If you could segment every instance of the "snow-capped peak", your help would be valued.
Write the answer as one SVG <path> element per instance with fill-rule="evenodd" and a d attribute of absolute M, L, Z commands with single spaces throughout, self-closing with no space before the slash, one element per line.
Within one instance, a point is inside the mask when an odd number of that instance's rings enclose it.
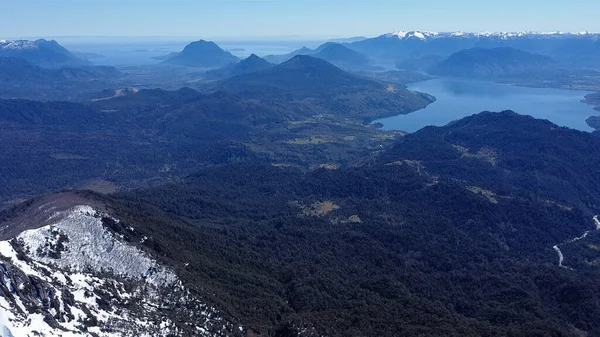
<path fill-rule="evenodd" d="M 433 38 L 444 38 L 460 37 L 467 38 L 471 37 L 475 38 L 488 37 L 494 37 L 502 39 L 525 37 L 550 37 L 577 36 L 598 35 L 598 33 L 593 33 L 588 31 L 572 32 L 555 31 L 547 32 L 526 31 L 514 32 L 491 32 L 487 31 L 477 32 L 465 32 L 461 31 L 449 32 L 433 32 L 425 31 L 427 32 L 417 31 L 396 31 L 384 35 L 385 37 L 392 38 L 397 38 L 401 40 L 415 38 L 421 40 L 425 40 Z"/>
<path fill-rule="evenodd" d="M 37 41 L 23 40 L 0 40 L 0 49 L 22 50 L 32 50 L 40 48 L 36 42 Z"/>
<path fill-rule="evenodd" d="M 401 39 L 416 38 L 422 40 L 424 40 L 429 37 L 433 37 L 438 35 L 440 33 L 434 32 L 430 32 L 410 31 L 396 31 L 385 35 L 391 37 L 397 37 Z"/>

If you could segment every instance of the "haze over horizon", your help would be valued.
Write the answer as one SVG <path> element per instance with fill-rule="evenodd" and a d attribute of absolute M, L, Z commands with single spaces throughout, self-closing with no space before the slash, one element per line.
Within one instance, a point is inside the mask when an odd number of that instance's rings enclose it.
<path fill-rule="evenodd" d="M 335 1 L 289 0 L 281 1 L 259 0 L 192 1 L 188 0 L 172 1 L 161 0 L 146 2 L 139 1 L 61 0 L 49 1 L 31 0 L 5 2 L 0 13 L 0 31 L 4 32 L 0 38 L 31 38 L 72 36 L 147 37 L 185 37 L 200 36 L 211 38 L 229 39 L 286 37 L 291 38 L 324 38 L 362 36 L 375 36 L 388 32 L 402 30 L 437 31 L 561 31 L 572 32 L 585 31 L 600 32 L 600 24 L 594 14 L 600 12 L 600 2 L 583 0 L 577 1 L 499 1 L 495 0 L 451 2 L 438 0 L 424 1 Z M 544 15 L 537 15 L 543 6 Z"/>

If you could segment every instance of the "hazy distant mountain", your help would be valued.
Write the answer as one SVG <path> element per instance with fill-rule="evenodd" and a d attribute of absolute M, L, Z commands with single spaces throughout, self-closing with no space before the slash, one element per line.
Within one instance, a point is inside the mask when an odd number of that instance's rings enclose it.
<path fill-rule="evenodd" d="M 274 66 L 273 64 L 261 58 L 254 54 L 252 54 L 247 58 L 243 60 L 238 63 L 226 65 L 220 68 L 208 71 L 204 74 L 208 78 L 228 78 L 233 76 L 242 75 L 258 71 L 267 69 Z"/>
<path fill-rule="evenodd" d="M 299 49 L 287 54 L 279 55 L 270 55 L 264 56 L 264 59 L 268 61 L 269 62 L 276 64 L 282 63 L 289 60 L 298 55 L 310 55 L 316 52 L 315 51 L 315 50 L 305 47 L 303 47 Z"/>
<path fill-rule="evenodd" d="M 432 96 L 407 90 L 403 87 L 385 84 L 371 79 L 346 72 L 326 61 L 318 58 L 306 55 L 299 55 L 286 62 L 266 70 L 250 74 L 232 77 L 221 84 L 220 88 L 246 97 L 292 101 L 296 100 L 313 101 L 316 106 L 323 107 L 332 112 L 343 114 L 349 117 L 360 118 L 367 120 L 382 116 L 408 113 L 424 107 L 435 100 Z"/>
<path fill-rule="evenodd" d="M 73 93 L 80 93 L 88 90 L 93 91 L 101 89 L 105 82 L 119 78 L 124 74 L 112 66 L 95 66 L 65 67 L 57 69 L 49 69 L 38 66 L 20 57 L 0 57 L 0 97 L 7 98 L 21 98 L 42 99 L 70 98 Z"/>
<path fill-rule="evenodd" d="M 341 44 L 332 42 L 327 42 L 316 49 L 312 56 L 325 60 L 339 67 L 347 69 L 363 69 L 368 67 L 370 62 L 366 56 L 347 47 Z"/>
<path fill-rule="evenodd" d="M 153 59 L 163 61 L 164 61 L 177 56 L 178 54 L 179 56 L 179 52 L 170 52 L 170 53 L 163 55 L 155 56 L 151 58 Z"/>
<path fill-rule="evenodd" d="M 28 81 L 46 79 L 51 78 L 55 71 L 42 68 L 28 61 L 21 57 L 0 57 L 0 79 L 3 81 Z"/>
<path fill-rule="evenodd" d="M 234 77 L 224 82 L 221 87 L 237 93 L 251 93 L 260 88 L 271 88 L 270 92 L 264 93 L 272 97 L 281 94 L 325 96 L 352 88 L 356 90 L 380 84 L 369 79 L 351 74 L 344 71 L 324 60 L 306 55 L 299 55 L 281 64 L 257 73 Z M 331 88 L 334 92 L 328 92 Z"/>
<path fill-rule="evenodd" d="M 57 69 L 49 69 L 38 66 L 20 57 L 0 57 L 0 79 L 5 82 L 19 82 L 26 83 L 32 81 L 48 81 L 57 82 L 73 80 L 77 81 L 94 80 L 99 80 L 107 78 L 114 78 L 123 75 L 120 71 L 113 67 L 109 66 L 92 66 L 70 67 L 64 67 Z"/>
<path fill-rule="evenodd" d="M 556 64 L 551 58 L 543 55 L 529 53 L 518 49 L 507 47 L 490 49 L 474 48 L 460 51 L 453 54 L 445 60 L 430 69 L 428 73 L 441 76 L 464 77 L 470 78 L 491 77 L 500 77 L 518 74 L 527 71 L 543 69 Z"/>
<path fill-rule="evenodd" d="M 383 59 L 395 61 L 421 57 L 429 55 L 439 55 L 446 56 L 463 49 L 468 49 L 476 47 L 485 48 L 511 47 L 532 53 L 547 55 L 560 62 L 579 66 L 586 65 L 600 65 L 600 34 L 591 33 L 535 32 L 491 33 L 487 32 L 483 33 L 449 32 L 445 33 L 410 31 L 402 31 L 382 35 L 377 37 L 351 43 L 349 47 L 375 59 Z"/>
<path fill-rule="evenodd" d="M 327 61 L 339 67 L 346 69 L 363 69 L 369 66 L 370 61 L 366 56 L 339 43 L 333 42 L 327 42 L 314 49 L 310 49 L 306 47 L 303 47 L 290 53 L 282 55 L 271 55 L 265 56 L 265 59 L 273 63 L 282 63 L 298 55 L 310 55 Z"/>
<path fill-rule="evenodd" d="M 343 43 L 349 43 L 361 41 L 367 39 L 367 37 L 361 36 L 355 36 L 357 37 L 343 38 L 337 38 L 328 40 L 328 42 Z"/>
<path fill-rule="evenodd" d="M 87 60 L 79 57 L 69 51 L 54 40 L 49 40 L 40 39 L 35 41 L 23 40 L 15 40 L 11 41 L 5 40 L 0 40 L 0 57 L 20 57 L 39 66 L 47 68 L 56 68 L 66 66 L 79 66 L 88 64 Z"/>
<path fill-rule="evenodd" d="M 179 53 L 170 57 L 162 63 L 194 67 L 219 67 L 227 64 L 239 62 L 237 57 L 219 47 L 218 45 L 211 41 L 199 40 L 189 44 Z"/>
<path fill-rule="evenodd" d="M 438 55 L 430 55 L 426 56 L 406 59 L 395 62 L 395 67 L 399 69 L 417 71 L 423 71 L 421 72 L 427 71 L 431 68 L 435 66 L 445 59 L 446 57 Z"/>

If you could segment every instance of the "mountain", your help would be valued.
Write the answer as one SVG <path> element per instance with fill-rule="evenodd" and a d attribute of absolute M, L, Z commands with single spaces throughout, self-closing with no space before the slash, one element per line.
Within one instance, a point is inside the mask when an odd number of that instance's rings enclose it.
<path fill-rule="evenodd" d="M 594 295 L 600 290 L 597 284 L 600 234 L 598 221 L 600 177 L 595 169 L 600 163 L 600 139 L 583 132 L 561 128 L 549 122 L 505 111 L 500 113 L 485 112 L 441 127 L 429 127 L 399 139 L 394 146 L 380 150 L 361 164 L 335 169 L 304 170 L 253 162 L 208 168 L 169 184 L 102 197 L 107 215 L 119 220 L 119 232 L 137 244 L 145 234 L 148 238 L 140 245 L 158 253 L 185 286 L 209 298 L 215 310 L 232 314 L 234 326 L 269 336 L 348 336 L 352 335 L 403 336 L 553 335 L 558 336 L 598 335 L 600 307 Z M 79 241 L 70 237 L 68 244 L 75 247 Z"/>
<path fill-rule="evenodd" d="M 403 88 L 348 73 L 321 59 L 311 56 L 299 55 L 286 62 L 266 70 L 250 74 L 233 77 L 223 82 L 219 88 L 244 97 L 290 101 L 307 101 L 320 108 L 350 118 L 357 118 L 363 120 L 371 120 L 379 117 L 412 112 L 423 107 L 435 100 L 430 95 L 409 91 Z"/>
<path fill-rule="evenodd" d="M 278 64 L 289 60 L 298 55 L 308 55 L 325 60 L 343 69 L 365 69 L 370 65 L 370 61 L 366 56 L 347 47 L 339 43 L 333 42 L 326 42 L 313 50 L 305 47 L 284 55 L 269 55 L 264 58 L 270 62 Z"/>
<path fill-rule="evenodd" d="M 529 71 L 541 70 L 546 69 L 557 64 L 550 57 L 526 52 L 516 49 L 508 47 L 490 49 L 474 48 L 466 50 L 462 50 L 453 54 L 445 60 L 429 69 L 429 73 L 434 75 L 456 77 L 479 78 L 494 78 L 516 75 Z"/>
<path fill-rule="evenodd" d="M 106 213 L 105 204 L 91 199 L 90 193 L 62 193 L 31 200 L 3 220 L 0 247 L 2 270 L 0 285 L 3 300 L 0 306 L 2 336 L 111 336 L 115 334 L 122 336 L 157 335 L 234 336 L 242 334 L 227 320 L 225 315 L 206 303 L 198 292 L 185 286 L 175 272 L 186 268 L 184 263 L 174 264 L 150 248 L 154 239 L 151 233 L 142 227 L 133 228 Z"/>
<path fill-rule="evenodd" d="M 0 76 L 3 81 L 28 81 L 46 79 L 51 79 L 56 72 L 48 69 L 42 68 L 20 57 L 0 57 Z"/>
<path fill-rule="evenodd" d="M 356 42 L 350 44 L 350 48 L 362 53 L 373 59 L 397 61 L 424 57 L 432 55 L 447 56 L 464 49 L 479 48 L 491 48 L 510 47 L 537 54 L 548 55 L 559 62 L 572 66 L 597 66 L 600 53 L 600 43 L 599 34 L 586 32 L 576 33 L 552 32 L 506 32 L 500 33 L 438 32 L 399 31 Z"/>
<path fill-rule="evenodd" d="M 283 55 L 268 55 L 264 57 L 264 59 L 271 63 L 278 64 L 285 62 L 291 59 L 296 56 L 301 55 L 310 55 L 316 52 L 312 49 L 305 47 L 303 47 L 299 49 Z"/>
<path fill-rule="evenodd" d="M 364 69 L 368 67 L 370 63 L 368 58 L 360 53 L 350 49 L 343 45 L 338 43 L 328 42 L 317 48 L 311 56 L 325 60 L 343 69 Z"/>
<path fill-rule="evenodd" d="M 595 151 L 600 151 L 600 144 L 597 139 L 588 133 L 557 126 L 549 121 L 535 119 L 529 116 L 522 116 L 510 111 L 498 113 L 485 112 L 465 118 L 442 127 L 428 127 L 402 138 L 398 144 L 380 157 L 380 162 L 392 162 L 399 159 L 420 162 L 431 174 L 442 177 L 451 177 L 500 195 L 527 194 L 532 188 L 540 199 L 551 200 L 576 207 L 590 215 L 594 215 L 600 199 L 595 193 L 600 187 L 600 175 L 593 168 L 600 164 L 600 158 Z M 569 172 L 569 177 L 565 177 L 565 172 Z M 559 144 L 554 142 L 560 138 Z"/>
<path fill-rule="evenodd" d="M 230 63 L 235 63 L 239 61 L 237 57 L 228 52 L 221 49 L 218 45 L 211 41 L 199 40 L 189 44 L 179 53 L 170 57 L 162 62 L 165 64 L 178 65 L 192 67 L 220 67 Z"/>
<path fill-rule="evenodd" d="M 600 138 L 509 111 L 483 112 L 440 127 L 428 127 L 376 147 L 349 165 L 308 170 L 271 161 L 267 157 L 223 162 L 211 167 L 192 162 L 195 172 L 165 184 L 105 195 L 90 192 L 63 192 L 22 202 L 0 214 L 0 276 L 2 318 L 15 336 L 37 329 L 42 336 L 54 336 L 63 328 L 72 335 L 126 335 L 163 334 L 168 329 L 175 335 L 314 337 L 313 336 L 589 336 L 600 334 L 600 306 L 595 295 L 600 291 Z M 80 140 L 80 149 L 89 140 L 104 158 L 116 155 L 117 163 L 87 163 L 102 172 L 133 170 L 131 179 L 140 179 L 140 168 L 168 169 L 163 160 L 182 157 L 171 169 L 202 155 L 197 153 L 211 144 L 184 142 L 179 134 L 179 125 L 189 125 L 189 131 L 203 125 L 190 125 L 197 113 L 222 122 L 256 114 L 278 103 L 243 109 L 249 103 L 220 92 L 208 96 L 186 89 L 175 92 L 140 90 L 139 93 L 98 102 L 75 116 L 99 119 L 80 132 L 90 137 Z M 47 144 L 58 137 L 71 137 L 82 123 L 61 117 L 70 106 L 61 105 L 50 114 L 51 103 L 25 109 L 19 100 L 11 110 L 2 110 L 6 151 L 22 152 L 25 159 L 4 160 L 2 176 L 17 186 L 25 181 L 9 174 L 21 173 L 26 165 L 37 166 L 46 177 L 71 177 L 84 169 L 49 171 L 43 148 L 18 146 L 36 137 L 18 124 L 39 132 L 49 129 L 54 138 L 37 135 Z M 52 152 L 64 162 L 94 161 L 90 154 Z M 214 124 L 199 132 L 221 129 L 228 138 L 232 130 Z M 56 148 L 61 151 L 73 151 L 64 138 L 60 138 Z M 227 99 L 241 105 L 221 115 Z M 295 119 L 294 128 L 306 128 L 307 120 Z M 309 148 L 314 152 L 336 150 L 322 145 Z M 129 161 L 137 153 L 140 158 L 133 166 Z M 122 141 L 141 131 L 129 144 Z M 241 131 L 238 141 L 252 135 Z M 386 134 L 380 133 L 377 142 L 384 142 Z M 220 153 L 227 148 L 213 148 L 210 152 Z"/>
<path fill-rule="evenodd" d="M 229 64 L 217 69 L 208 71 L 205 74 L 207 78 L 228 78 L 233 76 L 242 75 L 259 71 L 267 69 L 274 65 L 254 54 L 252 54 L 247 58 L 243 60 L 238 63 L 233 64 Z"/>
<path fill-rule="evenodd" d="M 72 98 L 76 95 L 102 89 L 108 83 L 116 80 L 125 75 L 114 67 L 106 66 L 91 66 L 63 67 L 56 69 L 49 69 L 38 66 L 20 57 L 0 57 L 0 98 L 29 98 L 41 100 L 63 98 Z"/>
<path fill-rule="evenodd" d="M 89 64 L 86 60 L 70 52 L 54 40 L 49 40 L 40 39 L 35 41 L 23 40 L 15 40 L 11 41 L 5 40 L 0 40 L 0 57 L 20 57 L 32 63 L 45 68 L 57 68 L 65 66 L 79 66 Z"/>

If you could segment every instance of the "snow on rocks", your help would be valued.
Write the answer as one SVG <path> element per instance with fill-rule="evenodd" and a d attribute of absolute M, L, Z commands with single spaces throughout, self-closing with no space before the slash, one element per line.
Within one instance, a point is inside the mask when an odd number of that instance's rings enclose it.
<path fill-rule="evenodd" d="M 136 246 L 123 242 L 119 236 L 107 228 L 102 221 L 109 217 L 87 205 L 79 205 L 51 215 L 51 223 L 39 228 L 26 230 L 9 241 L 0 241 L 0 336 L 99 336 L 103 337 L 122 336 L 152 336 L 185 335 L 192 331 L 199 336 L 230 336 L 234 326 L 222 318 L 218 312 L 190 292 L 170 269 L 162 265 Z"/>
<path fill-rule="evenodd" d="M 155 261 L 138 249 L 120 241 L 103 226 L 101 215 L 89 206 L 77 206 L 65 212 L 69 213 L 61 217 L 63 220 L 55 224 L 32 230 L 28 230 L 20 234 L 17 239 L 29 256 L 36 261 L 46 264 L 55 264 L 60 268 L 69 268 L 74 271 L 80 272 L 87 269 L 98 270 L 109 270 L 114 274 L 145 280 L 154 285 L 172 285 L 176 280 L 175 274 L 158 265 Z"/>

